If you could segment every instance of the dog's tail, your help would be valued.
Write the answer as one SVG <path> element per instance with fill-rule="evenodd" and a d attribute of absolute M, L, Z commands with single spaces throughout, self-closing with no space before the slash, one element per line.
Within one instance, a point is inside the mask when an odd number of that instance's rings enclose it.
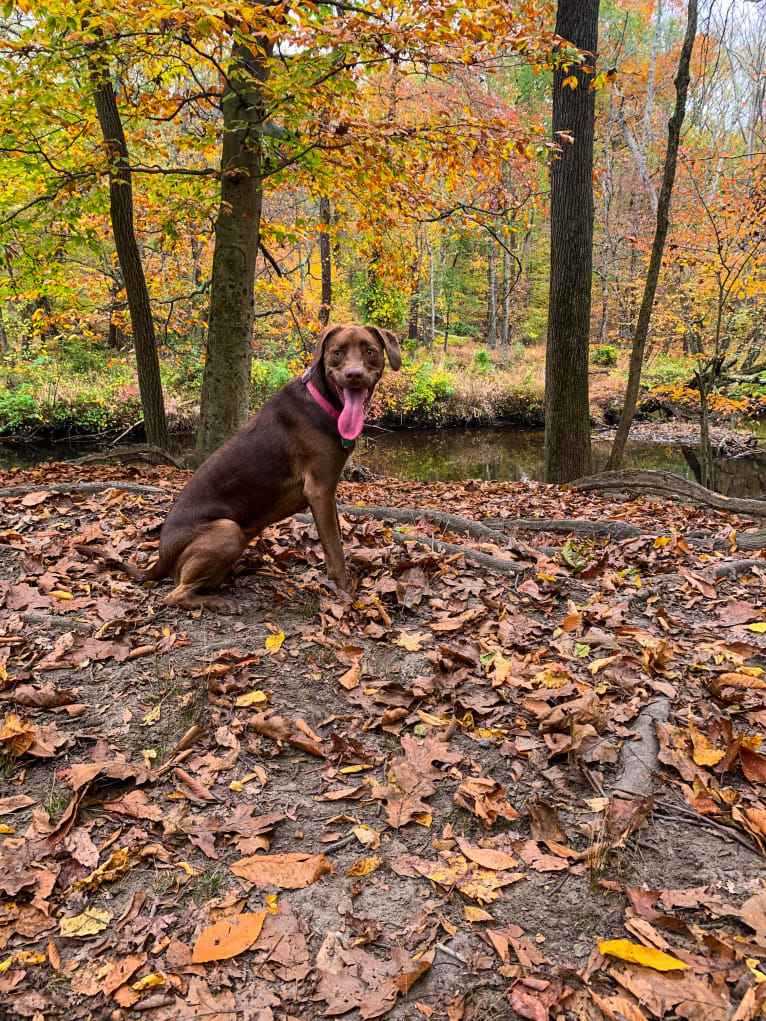
<path fill-rule="evenodd" d="M 154 581 L 158 580 L 167 574 L 167 567 L 161 558 L 148 568 L 140 568 L 131 561 L 124 560 L 115 554 L 105 550 L 81 545 L 77 551 L 92 559 L 97 560 L 120 570 L 133 580 L 138 581 Z"/>

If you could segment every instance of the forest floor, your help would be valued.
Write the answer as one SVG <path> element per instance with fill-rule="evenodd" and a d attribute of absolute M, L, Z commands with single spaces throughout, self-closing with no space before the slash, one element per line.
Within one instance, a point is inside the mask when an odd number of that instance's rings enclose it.
<path fill-rule="evenodd" d="M 293 518 L 271 528 L 248 549 L 228 589 L 242 611 L 234 617 L 163 607 L 167 583 L 143 588 L 97 558 L 100 550 L 142 560 L 152 553 L 170 500 L 189 475 L 178 470 L 49 466 L 0 474 L 0 699 L 0 1018 L 268 1021 L 340 1015 L 457 1021 L 684 1018 L 705 1021 L 758 1018 L 766 1001 L 766 759 L 759 744 L 766 729 L 766 566 L 756 518 L 681 504 L 528 483 L 342 483 L 339 498 L 350 504 L 445 510 L 495 530 L 473 538 L 430 522 L 343 515 L 344 542 L 356 589 L 350 606 L 326 588 L 314 525 Z M 114 484 L 101 493 L 57 490 L 65 482 Z M 518 519 L 546 519 L 542 533 Z"/>

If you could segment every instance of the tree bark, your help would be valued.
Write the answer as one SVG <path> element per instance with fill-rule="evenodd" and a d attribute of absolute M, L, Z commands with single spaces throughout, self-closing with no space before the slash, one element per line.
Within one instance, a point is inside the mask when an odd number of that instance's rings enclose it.
<path fill-rule="evenodd" d="M 511 234 L 507 237 L 503 253 L 503 271 L 502 316 L 500 334 L 500 344 L 506 350 L 510 343 L 510 318 L 511 292 L 514 285 L 511 279 L 511 254 L 509 246 L 514 243 L 515 234 Z"/>
<path fill-rule="evenodd" d="M 95 106 L 109 160 L 110 215 L 116 250 L 125 287 L 132 328 L 140 396 L 147 440 L 150 444 L 168 450 L 170 442 L 165 413 L 155 332 L 150 301 L 134 227 L 132 182 L 127 145 L 114 89 L 106 68 L 95 63 L 92 67 Z"/>
<path fill-rule="evenodd" d="M 411 276 L 411 288 L 409 300 L 408 321 L 408 339 L 417 341 L 420 315 L 420 292 L 421 246 L 419 238 L 416 234 L 416 256 L 410 268 Z"/>
<path fill-rule="evenodd" d="M 263 90 L 268 74 L 269 47 L 263 37 L 255 37 L 247 43 L 240 41 L 234 45 L 222 101 L 223 115 L 223 138 L 221 168 L 221 198 L 216 222 L 206 360 L 201 395 L 200 419 L 195 457 L 199 464 L 244 424 L 248 417 L 252 360 L 253 293 L 263 194 L 262 175 L 262 140 L 261 127 L 265 117 Z"/>
<path fill-rule="evenodd" d="M 428 237 L 426 236 L 425 243 L 427 252 L 429 259 L 429 286 L 430 308 L 430 335 L 428 339 L 428 349 L 433 352 L 435 341 L 435 290 L 433 250 Z"/>
<path fill-rule="evenodd" d="M 488 254 L 488 297 L 487 330 L 487 346 L 491 349 L 496 348 L 497 338 L 497 307 L 496 284 L 495 243 L 494 239 L 490 238 Z"/>
<path fill-rule="evenodd" d="M 330 200 L 327 195 L 321 195 L 319 202 L 319 212 L 322 228 L 319 237 L 320 263 L 321 273 L 321 305 L 318 317 L 321 326 L 326 326 L 329 322 L 332 300 L 332 275 L 331 252 L 329 230 L 331 222 L 331 213 Z"/>
<path fill-rule="evenodd" d="M 593 178 L 593 144 L 596 93 L 590 88 L 593 78 L 579 66 L 561 66 L 553 74 L 553 137 L 563 148 L 551 167 L 551 243 L 549 312 L 546 359 L 545 438 L 545 469 L 547 482 L 566 482 L 591 472 L 591 458 L 588 371 L 592 276 L 592 248 L 594 219 Z M 590 54 L 588 65 L 595 66 L 598 38 L 599 0 L 559 0 L 555 33 Z M 574 75 L 578 84 L 573 90 L 564 81 Z M 573 143 L 562 139 L 560 131 L 574 137 Z"/>
<path fill-rule="evenodd" d="M 690 64 L 697 27 L 697 0 L 689 0 L 687 25 L 675 80 L 676 100 L 674 112 L 668 124 L 668 140 L 661 191 L 658 202 L 656 227 L 640 310 L 634 335 L 629 368 L 629 376 L 621 416 L 606 469 L 612 471 L 620 468 L 638 397 L 641 372 L 653 305 L 659 278 L 664 247 L 669 225 L 669 210 L 674 184 L 681 129 L 685 115 L 686 101 L 690 76 Z"/>

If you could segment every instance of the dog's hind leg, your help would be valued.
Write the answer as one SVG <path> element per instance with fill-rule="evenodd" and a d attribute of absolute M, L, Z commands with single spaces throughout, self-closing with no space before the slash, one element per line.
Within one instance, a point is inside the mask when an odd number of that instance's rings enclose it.
<path fill-rule="evenodd" d="M 220 612 L 237 612 L 237 604 L 233 599 L 200 592 L 200 590 L 216 588 L 236 562 L 248 543 L 241 528 L 235 521 L 228 519 L 218 519 L 209 523 L 202 532 L 191 541 L 179 558 L 174 572 L 175 588 L 163 599 L 164 605 L 176 606 L 186 609 L 205 608 Z"/>

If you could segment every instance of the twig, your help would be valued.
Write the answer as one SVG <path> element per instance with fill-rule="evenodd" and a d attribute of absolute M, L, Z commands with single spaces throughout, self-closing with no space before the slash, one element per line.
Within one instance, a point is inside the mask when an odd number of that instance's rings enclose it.
<path fill-rule="evenodd" d="M 125 429 L 111 442 L 111 446 L 115 446 L 120 440 L 131 432 L 136 427 L 144 422 L 143 416 L 140 418 Z"/>
<path fill-rule="evenodd" d="M 448 947 L 443 943 L 440 942 L 435 944 L 435 949 L 440 951 L 449 957 L 465 966 L 468 966 L 468 961 L 464 956 Z"/>
<path fill-rule="evenodd" d="M 701 828 L 711 828 L 741 845 L 754 853 L 759 853 L 759 849 L 755 845 L 727 826 L 717 823 L 710 819 L 685 810 L 681 808 L 677 808 L 674 813 L 661 807 L 653 807 L 653 813 L 664 819 L 682 824 L 686 822 Z"/>
<path fill-rule="evenodd" d="M 352 832 L 345 837 L 327 845 L 324 847 L 322 853 L 333 852 L 341 849 L 354 843 L 357 839 L 356 835 Z"/>

